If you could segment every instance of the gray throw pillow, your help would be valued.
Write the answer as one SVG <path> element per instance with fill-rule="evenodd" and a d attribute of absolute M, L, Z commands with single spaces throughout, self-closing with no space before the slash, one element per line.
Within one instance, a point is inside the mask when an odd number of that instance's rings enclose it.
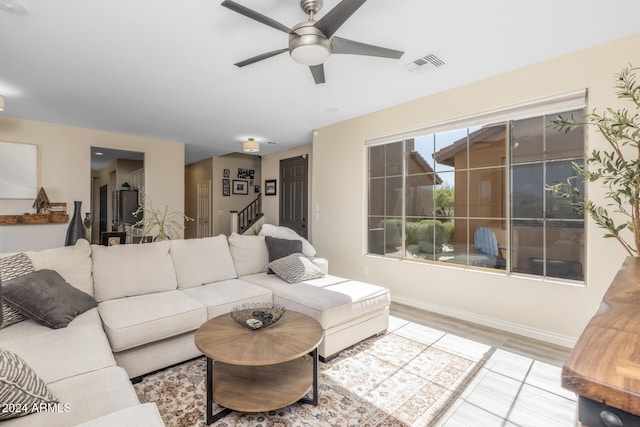
<path fill-rule="evenodd" d="M 265 243 L 266 243 L 269 255 L 269 262 L 282 258 L 294 253 L 302 253 L 302 242 L 299 240 L 293 240 L 277 238 L 269 236 L 265 236 Z"/>
<path fill-rule="evenodd" d="M 0 411 L 0 420 L 4 420 L 30 414 L 42 404 L 48 404 L 58 402 L 42 379 L 38 377 L 34 370 L 20 357 L 14 353 L 0 348 L 0 402 L 8 405 L 5 410 Z"/>
<path fill-rule="evenodd" d="M 0 287 L 8 281 L 26 274 L 33 272 L 34 268 L 30 258 L 25 253 L 19 253 L 11 256 L 0 258 Z M 18 323 L 26 319 L 26 317 L 9 305 L 4 303 L 0 296 L 0 303 L 2 310 L 2 315 L 0 315 L 0 329 L 7 327 L 13 324 Z"/>
<path fill-rule="evenodd" d="M 302 242 L 299 240 L 283 239 L 270 236 L 265 236 L 265 241 L 269 256 L 269 262 L 285 257 L 291 254 L 302 252 Z M 273 274 L 272 269 L 267 269 L 267 274 Z"/>
<path fill-rule="evenodd" d="M 324 276 L 323 272 L 309 259 L 301 253 L 296 253 L 273 261 L 268 264 L 269 268 L 279 277 L 289 283 L 297 283 L 306 280 L 316 279 Z"/>
<path fill-rule="evenodd" d="M 42 269 L 11 280 L 3 284 L 3 297 L 5 302 L 27 317 L 41 324 L 54 329 L 66 327 L 70 321 L 80 314 L 92 308 L 97 306 L 95 299 L 91 296 L 79 290 L 68 283 L 57 272 L 52 270 Z"/>

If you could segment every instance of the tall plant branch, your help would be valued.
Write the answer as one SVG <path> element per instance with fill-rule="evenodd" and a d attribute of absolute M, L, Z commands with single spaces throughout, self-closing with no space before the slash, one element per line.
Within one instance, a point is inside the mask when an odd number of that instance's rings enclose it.
<path fill-rule="evenodd" d="M 575 174 L 565 182 L 552 184 L 546 188 L 562 196 L 572 198 L 572 205 L 579 213 L 588 213 L 596 223 L 607 231 L 604 237 L 615 238 L 630 255 L 637 256 L 640 245 L 640 115 L 640 88 L 636 81 L 636 74 L 639 68 L 628 65 L 617 75 L 616 92 L 618 98 L 633 103 L 634 114 L 625 108 L 618 109 L 606 108 L 601 115 L 595 111 L 585 116 L 583 121 L 576 120 L 572 117 L 569 119 L 559 116 L 551 122 L 554 129 L 568 132 L 580 126 L 594 125 L 604 137 L 611 149 L 610 151 L 594 149 L 583 165 L 575 163 L 572 166 Z M 600 182 L 607 188 L 606 195 L 608 202 L 605 206 L 598 205 L 585 196 L 577 184 L 578 179 L 593 183 Z M 626 159 L 624 149 L 625 145 L 632 147 L 635 152 L 635 159 Z M 614 220 L 607 208 L 608 206 L 625 219 Z M 622 234 L 630 233 L 633 238 L 632 242 Z"/>
<path fill-rule="evenodd" d="M 157 227 L 159 236 L 175 239 L 179 237 L 179 231 L 185 228 L 185 221 L 193 221 L 193 219 L 179 211 L 168 212 L 168 206 L 165 206 L 164 211 L 154 208 L 152 201 L 142 188 L 140 191 L 143 197 L 143 201 L 133 213 L 134 217 L 142 216 L 142 218 L 135 223 L 133 227 L 142 227 L 142 236 L 147 236 L 151 234 L 152 230 Z"/>

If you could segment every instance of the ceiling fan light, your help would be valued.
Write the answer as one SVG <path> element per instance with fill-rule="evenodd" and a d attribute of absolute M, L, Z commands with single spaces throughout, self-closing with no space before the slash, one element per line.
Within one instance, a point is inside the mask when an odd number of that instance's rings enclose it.
<path fill-rule="evenodd" d="M 243 142 L 243 152 L 253 153 L 258 152 L 259 152 L 259 143 L 253 138 L 249 138 L 247 141 Z"/>
<path fill-rule="evenodd" d="M 300 45 L 291 50 L 290 55 L 294 61 L 303 65 L 310 66 L 322 64 L 327 60 L 331 52 L 322 45 L 314 45 L 310 44 L 308 45 Z"/>

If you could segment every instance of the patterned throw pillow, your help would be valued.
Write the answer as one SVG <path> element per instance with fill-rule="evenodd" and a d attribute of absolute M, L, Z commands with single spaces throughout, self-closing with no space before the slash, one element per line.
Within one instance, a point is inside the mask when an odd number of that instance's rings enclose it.
<path fill-rule="evenodd" d="M 50 391 L 44 382 L 24 360 L 16 354 L 4 349 L 0 349 L 0 402 L 12 404 L 7 411 L 0 411 L 0 420 L 18 417 L 30 414 L 42 404 L 57 403 L 57 400 Z"/>
<path fill-rule="evenodd" d="M 268 267 L 279 277 L 289 283 L 294 283 L 323 277 L 323 272 L 310 260 L 301 253 L 296 253 L 273 261 L 268 264 Z"/>
<path fill-rule="evenodd" d="M 7 257 L 0 258 L 0 287 L 4 283 L 12 279 L 25 275 L 34 271 L 33 265 L 29 257 L 25 253 L 21 253 Z M 11 325 L 22 321 L 27 318 L 10 306 L 3 302 L 2 305 L 2 316 L 3 320 L 0 329 L 2 329 Z"/>

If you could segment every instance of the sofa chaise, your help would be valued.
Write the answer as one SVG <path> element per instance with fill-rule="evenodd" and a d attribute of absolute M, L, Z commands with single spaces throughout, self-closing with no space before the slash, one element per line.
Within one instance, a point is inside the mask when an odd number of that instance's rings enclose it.
<path fill-rule="evenodd" d="M 18 355 L 45 384 L 60 404 L 45 411 L 1 421 L 0 426 L 139 425 L 163 425 L 155 404 L 140 404 L 131 383 L 143 375 L 201 355 L 194 343 L 194 332 L 207 320 L 246 304 L 278 304 L 314 317 L 322 326 L 326 334 L 318 350 L 321 359 L 327 360 L 346 348 L 372 335 L 383 333 L 388 328 L 390 296 L 386 288 L 329 275 L 326 259 L 314 258 L 315 251 L 305 239 L 290 234 L 288 229 L 268 225 L 262 229 L 275 235 L 244 236 L 236 234 L 197 239 L 175 240 L 135 245 L 97 246 L 80 239 L 75 246 L 25 253 L 36 271 L 54 270 L 72 287 L 91 297 L 95 305 L 73 318 L 66 327 L 52 329 L 30 318 L 0 329 L 0 348 Z M 2 254 L 0 258 L 0 272 L 3 260 L 15 258 L 17 254 Z"/>

